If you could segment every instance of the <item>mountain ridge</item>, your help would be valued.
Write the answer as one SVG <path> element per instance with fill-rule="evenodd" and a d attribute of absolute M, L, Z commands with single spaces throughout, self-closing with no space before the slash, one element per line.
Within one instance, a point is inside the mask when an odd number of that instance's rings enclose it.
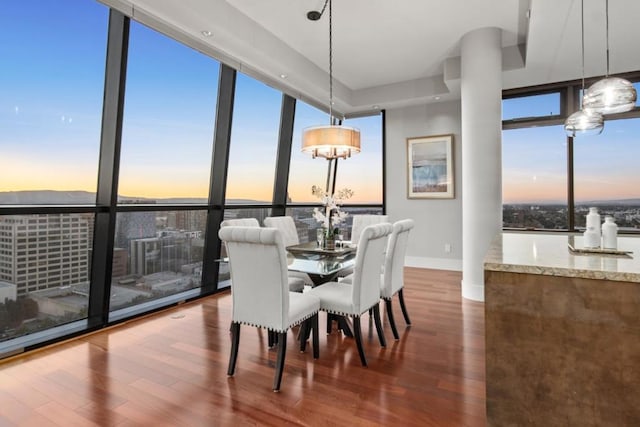
<path fill-rule="evenodd" d="M 96 193 L 87 191 L 77 190 L 64 191 L 52 190 L 23 190 L 19 191 L 10 191 L 0 192 L 0 205 L 22 205 L 27 204 L 46 205 L 50 204 L 61 205 L 81 205 L 88 204 L 92 205 L 96 203 Z M 207 198 L 193 198 L 185 197 L 163 198 L 153 199 L 146 197 L 123 196 L 119 194 L 118 199 L 119 203 L 162 204 L 207 204 Z M 267 202 L 249 199 L 228 199 L 233 203 L 256 204 Z"/>

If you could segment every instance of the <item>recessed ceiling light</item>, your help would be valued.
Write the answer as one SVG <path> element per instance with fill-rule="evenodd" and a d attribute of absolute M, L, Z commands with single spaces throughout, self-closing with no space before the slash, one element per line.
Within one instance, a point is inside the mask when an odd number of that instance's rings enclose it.
<path fill-rule="evenodd" d="M 211 37 L 213 35 L 211 31 L 206 30 L 202 30 L 201 33 L 204 37 Z"/>
<path fill-rule="evenodd" d="M 280 78 L 285 79 L 289 76 L 288 75 L 283 73 L 284 74 L 280 74 Z"/>
<path fill-rule="evenodd" d="M 372 108 L 375 109 L 380 109 L 380 106 L 376 104 L 377 105 L 373 105 Z"/>
<path fill-rule="evenodd" d="M 436 101 L 441 99 L 441 97 L 439 96 L 434 96 L 433 99 L 436 100 Z"/>

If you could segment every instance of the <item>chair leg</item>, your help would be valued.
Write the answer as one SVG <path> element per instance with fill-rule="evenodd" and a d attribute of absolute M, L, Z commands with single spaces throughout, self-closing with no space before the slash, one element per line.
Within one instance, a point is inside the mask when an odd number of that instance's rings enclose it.
<path fill-rule="evenodd" d="M 403 289 L 398 290 L 398 295 L 402 311 L 405 321 L 407 325 L 411 325 L 411 323 L 405 304 L 403 294 Z"/>
<path fill-rule="evenodd" d="M 271 348 L 277 343 L 275 333 L 272 331 L 271 330 L 267 330 L 268 338 L 268 347 Z"/>
<path fill-rule="evenodd" d="M 300 352 L 305 352 L 306 350 L 306 345 L 309 333 L 309 331 L 310 323 L 311 319 L 307 319 L 300 325 L 299 336 Z"/>
<path fill-rule="evenodd" d="M 366 367 L 367 365 L 366 357 L 364 351 L 362 342 L 360 316 L 353 316 L 353 330 L 356 343 L 362 365 Z"/>
<path fill-rule="evenodd" d="M 381 321 L 380 316 L 379 304 L 375 304 L 373 308 L 374 319 L 378 336 L 380 344 L 382 347 L 386 347 L 386 341 L 383 330 Z"/>
<path fill-rule="evenodd" d="M 331 334 L 332 330 L 332 326 L 333 316 L 329 313 L 327 313 L 327 317 L 326 332 L 327 334 Z"/>
<path fill-rule="evenodd" d="M 399 340 L 399 335 L 396 326 L 394 318 L 391 299 L 384 299 L 385 303 L 386 311 L 390 326 L 395 340 Z"/>
<path fill-rule="evenodd" d="M 319 357 L 319 333 L 318 328 L 319 324 L 318 315 L 317 313 L 312 317 L 311 321 L 311 325 L 313 332 L 313 355 L 314 359 L 318 359 Z"/>
<path fill-rule="evenodd" d="M 234 375 L 237 358 L 238 349 L 239 345 L 240 331 L 240 323 L 231 322 L 231 349 L 228 370 L 228 376 L 232 376 Z"/>
<path fill-rule="evenodd" d="M 278 351 L 276 365 L 276 369 L 273 387 L 274 392 L 279 392 L 282 377 L 285 360 L 286 353 L 287 331 L 277 334 L 278 347 Z"/>

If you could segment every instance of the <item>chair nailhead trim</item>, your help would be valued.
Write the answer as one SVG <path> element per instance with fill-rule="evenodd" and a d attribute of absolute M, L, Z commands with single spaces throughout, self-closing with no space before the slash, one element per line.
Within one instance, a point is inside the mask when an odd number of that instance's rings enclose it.
<path fill-rule="evenodd" d="M 327 309 L 322 309 L 321 307 L 320 311 L 323 311 L 327 313 L 339 315 L 344 316 L 350 316 L 359 317 L 363 314 L 367 313 L 375 304 L 370 307 L 366 309 L 359 314 L 350 313 L 333 310 Z"/>
<path fill-rule="evenodd" d="M 306 316 L 305 317 L 300 319 L 296 322 L 291 324 L 285 329 L 276 329 L 270 328 L 266 326 L 243 321 L 238 322 L 238 321 L 233 320 L 234 323 L 238 323 L 243 325 L 255 327 L 260 328 L 265 328 L 274 332 L 282 333 L 287 332 L 290 328 L 298 325 L 317 314 L 319 312 L 315 312 Z"/>

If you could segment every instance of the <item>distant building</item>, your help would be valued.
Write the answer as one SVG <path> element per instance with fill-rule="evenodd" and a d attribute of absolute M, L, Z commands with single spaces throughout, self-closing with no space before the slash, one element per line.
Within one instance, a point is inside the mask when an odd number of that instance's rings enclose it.
<path fill-rule="evenodd" d="M 117 218 L 115 235 L 114 246 L 118 248 L 128 248 L 131 240 L 144 238 L 155 237 L 157 229 L 156 222 L 156 212 L 144 212 L 133 212 L 119 213 Z"/>
<path fill-rule="evenodd" d="M 17 298 L 17 286 L 11 283 L 0 281 L 0 303 L 4 303 L 5 300 L 10 300 L 15 301 Z"/>
<path fill-rule="evenodd" d="M 123 248 L 119 248 L 115 247 L 113 252 L 112 271 L 112 277 L 117 277 L 126 276 L 128 273 L 128 251 Z M 92 266 L 93 256 L 92 258 L 93 251 L 91 248 L 89 251 L 89 265 Z"/>
<path fill-rule="evenodd" d="M 145 276 L 143 279 L 143 289 L 148 289 L 155 293 L 175 293 L 192 288 L 192 282 L 189 276 L 184 275 L 172 272 L 163 271 Z"/>
<path fill-rule="evenodd" d="M 112 268 L 112 277 L 120 277 L 128 275 L 128 251 L 123 248 L 114 248 Z"/>
<path fill-rule="evenodd" d="M 130 257 L 130 274 L 145 276 L 164 271 L 180 272 L 183 265 L 191 264 L 202 260 L 202 239 L 200 231 L 192 231 L 188 232 L 171 230 L 166 230 L 159 233 L 158 237 L 131 240 L 129 253 Z"/>
<path fill-rule="evenodd" d="M 17 287 L 17 296 L 22 296 L 35 291 L 80 283 L 88 280 L 90 268 L 89 255 L 93 237 L 89 232 L 91 218 L 85 214 L 40 214 L 38 215 L 12 215 L 0 217 L 0 281 L 12 283 Z"/>
<path fill-rule="evenodd" d="M 87 294 L 81 290 L 89 286 L 85 284 L 76 290 L 76 286 L 65 286 L 43 290 L 35 291 L 30 293 L 29 297 L 36 301 L 38 305 L 38 309 L 39 313 L 55 317 L 61 317 L 66 316 L 72 318 L 77 318 L 87 312 L 88 304 L 88 299 Z"/>
<path fill-rule="evenodd" d="M 172 211 L 167 214 L 167 226 L 176 230 L 195 231 L 202 231 L 206 230 L 207 210 L 187 210 L 185 211 Z"/>
<path fill-rule="evenodd" d="M 260 224 L 263 224 L 264 219 L 269 216 L 271 212 L 271 208 L 267 207 L 263 208 L 259 208 L 233 209 L 228 209 L 224 211 L 224 219 L 249 218 L 256 218 Z"/>

